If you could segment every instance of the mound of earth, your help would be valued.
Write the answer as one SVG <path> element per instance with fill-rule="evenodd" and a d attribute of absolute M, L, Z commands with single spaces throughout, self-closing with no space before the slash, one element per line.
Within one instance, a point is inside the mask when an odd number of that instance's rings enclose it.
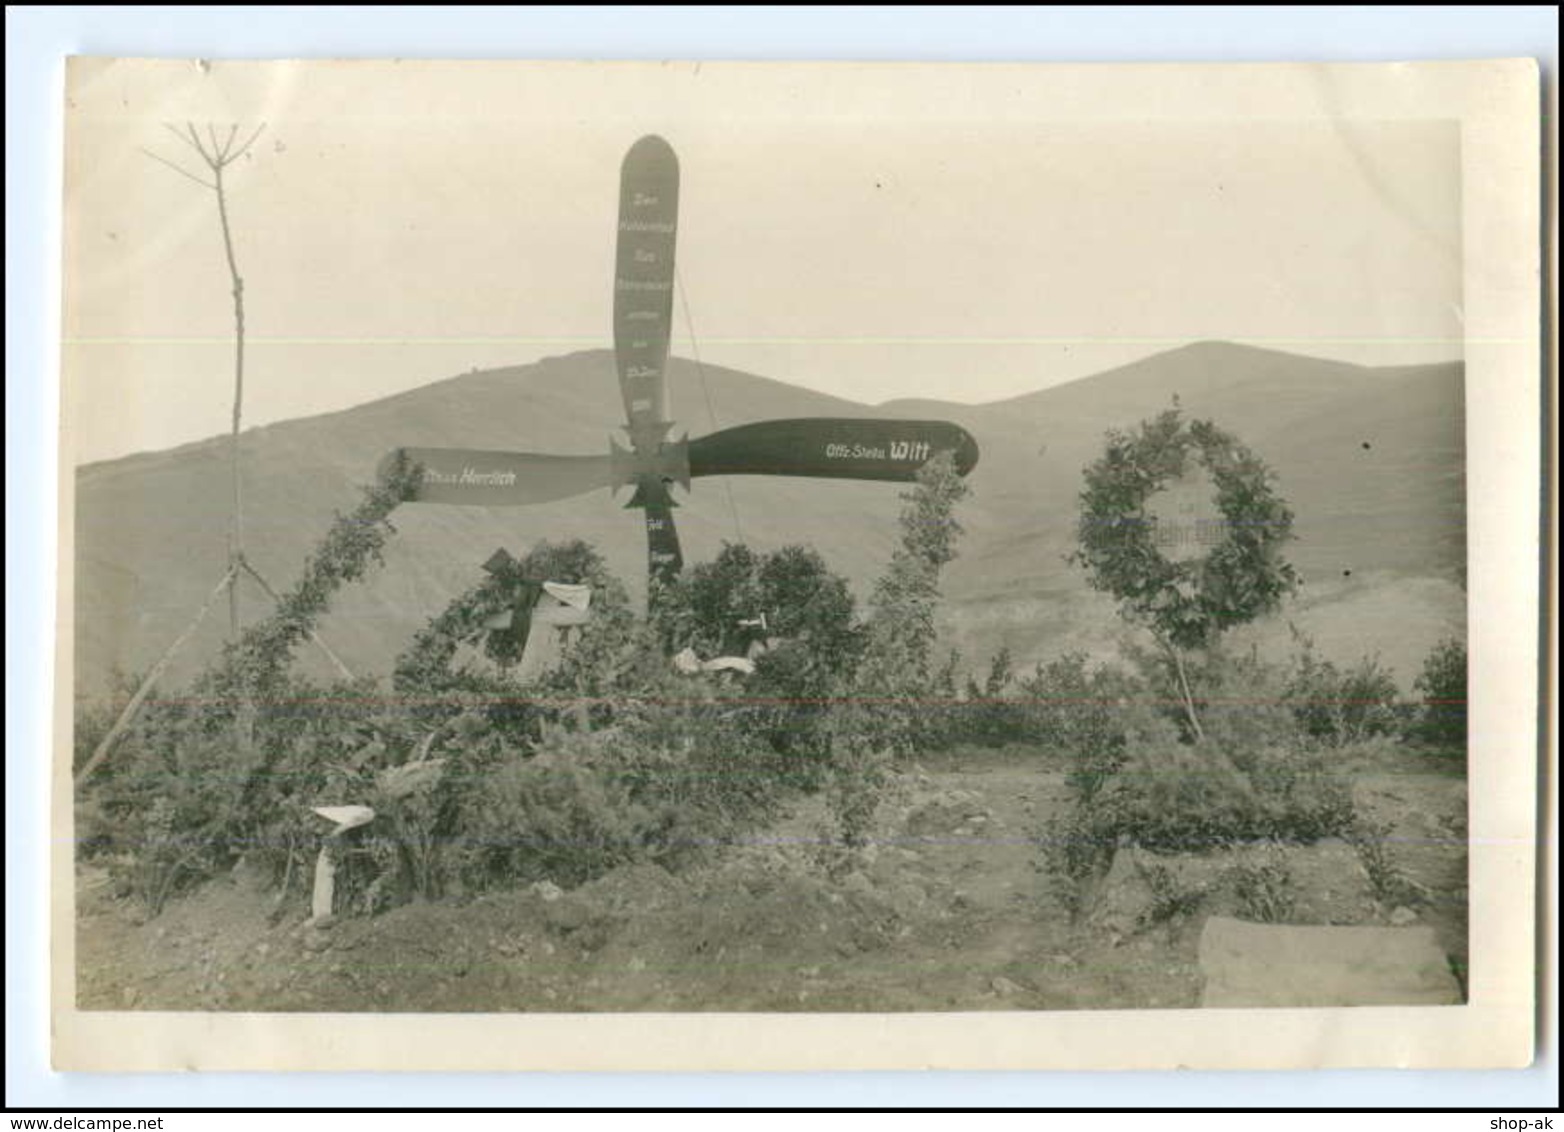
<path fill-rule="evenodd" d="M 801 798 L 776 825 L 675 874 L 650 863 L 621 868 L 567 892 L 547 882 L 470 899 L 407 905 L 378 916 L 309 926 L 302 900 L 279 907 L 260 879 L 241 870 L 174 901 L 151 921 L 94 867 L 78 874 L 78 1003 L 82 1009 L 459 1012 L 1036 1010 L 1194 1007 L 1201 1001 L 1198 935 L 1209 912 L 1233 907 L 1227 896 L 1187 917 L 1142 930 L 1132 853 L 1108 880 L 1109 905 L 1120 907 L 1118 930 L 1097 919 L 1074 924 L 1043 869 L 1037 839 L 1068 802 L 1063 778 L 1046 753 L 1012 746 L 997 752 L 967 752 L 901 775 L 866 849 L 849 856 L 832 846 L 822 799 Z M 1448 953 L 1465 963 L 1465 905 L 1464 783 L 1459 777 L 1400 768 L 1358 776 L 1359 807 L 1391 825 L 1397 864 L 1427 897 L 1415 912 Z M 1328 923 L 1382 915 L 1364 903 L 1362 869 L 1337 845 L 1295 860 L 1303 892 L 1298 913 Z"/>

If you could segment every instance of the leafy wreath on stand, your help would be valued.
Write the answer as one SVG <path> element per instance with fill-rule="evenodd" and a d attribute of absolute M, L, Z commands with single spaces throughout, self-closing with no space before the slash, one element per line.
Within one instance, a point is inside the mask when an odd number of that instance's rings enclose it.
<path fill-rule="evenodd" d="M 1181 653 L 1208 646 L 1224 631 L 1272 611 L 1299 585 L 1296 570 L 1280 556 L 1281 547 L 1293 537 L 1291 508 L 1273 490 L 1274 474 L 1249 448 L 1208 420 L 1185 421 L 1178 402 L 1133 432 L 1110 430 L 1105 454 L 1086 469 L 1077 534 L 1080 549 L 1069 557 L 1087 569 L 1091 586 L 1118 597 L 1126 619 L 1146 625 L 1174 665 L 1194 734 L 1201 735 Z M 1206 554 L 1186 561 L 1171 560 L 1157 546 L 1158 517 L 1147 509 L 1154 494 L 1197 468 L 1205 470 L 1214 484 L 1216 506 L 1221 516 Z"/>

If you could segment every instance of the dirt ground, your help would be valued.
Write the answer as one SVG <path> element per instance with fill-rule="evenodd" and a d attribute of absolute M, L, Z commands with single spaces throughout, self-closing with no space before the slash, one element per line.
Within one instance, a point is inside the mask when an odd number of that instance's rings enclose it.
<path fill-rule="evenodd" d="M 437 1012 L 1038 1010 L 1193 1007 L 1199 1004 L 1202 982 L 1195 952 L 1203 916 L 1112 935 L 1072 920 L 1053 895 L 1034 839 L 1065 802 L 1063 773 L 1044 769 L 1035 752 L 1013 747 L 996 752 L 968 752 L 909 770 L 881 812 L 878 834 L 857 865 L 828 879 L 821 845 L 825 815 L 818 799 L 802 799 L 770 829 L 677 876 L 651 865 L 628 866 L 568 893 L 547 885 L 465 901 L 409 905 L 371 919 L 340 919 L 322 929 L 305 925 L 303 907 L 277 908 L 270 891 L 241 870 L 170 904 L 150 922 L 135 902 L 117 897 L 103 872 L 87 865 L 78 870 L 77 987 L 81 1009 Z M 1353 776 L 1359 807 L 1392 827 L 1389 844 L 1398 868 L 1424 893 L 1415 914 L 1434 929 L 1458 973 L 1466 963 L 1466 787 L 1461 777 L 1381 764 Z M 1389 922 L 1394 909 L 1368 906 L 1356 922 Z"/>

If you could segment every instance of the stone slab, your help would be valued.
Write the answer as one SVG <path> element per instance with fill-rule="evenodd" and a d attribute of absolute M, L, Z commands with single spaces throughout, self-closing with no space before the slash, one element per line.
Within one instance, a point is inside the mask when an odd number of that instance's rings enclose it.
<path fill-rule="evenodd" d="M 1461 990 L 1448 966 L 1447 958 L 1430 927 L 1316 926 L 1256 924 L 1214 915 L 1207 921 L 1199 945 L 1199 964 L 1205 979 L 1202 1007 L 1286 1007 L 1299 1008 L 1398 1005 L 1456 1005 L 1462 1002 Z"/>

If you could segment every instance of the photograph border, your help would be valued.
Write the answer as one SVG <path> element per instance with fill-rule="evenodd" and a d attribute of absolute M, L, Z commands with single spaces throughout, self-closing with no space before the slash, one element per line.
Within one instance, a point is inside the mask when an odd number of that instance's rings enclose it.
<path fill-rule="evenodd" d="M 1512 584 L 1512 567 L 1538 551 L 1525 483 L 1541 471 L 1513 439 L 1520 407 L 1536 401 L 1536 205 L 1521 188 L 1536 183 L 1537 69 L 1528 60 L 1413 65 L 1102 67 L 917 64 L 703 64 L 702 94 L 725 115 L 777 113 L 796 78 L 829 90 L 838 113 L 992 113 L 1017 121 L 1068 114 L 1072 121 L 1107 123 L 1124 116 L 1187 120 L 1456 119 L 1462 124 L 1469 526 L 1469 629 L 1472 672 L 1470 788 L 1472 964 L 1468 1004 L 1464 1007 L 1240 1011 L 1136 1011 L 952 1014 L 317 1015 L 82 1012 L 69 1005 L 74 958 L 70 837 L 56 837 L 56 1062 L 70 1068 L 619 1070 L 1026 1069 L 1351 1067 L 1381 1065 L 1525 1065 L 1532 1047 L 1532 890 L 1534 705 L 1528 655 L 1504 626 L 1536 624 L 1535 596 Z M 58 726 L 69 735 L 74 476 L 68 430 L 62 428 Z M 603 63 L 605 83 L 679 83 L 661 64 Z M 56 820 L 61 831 L 71 828 L 69 766 L 56 762 Z M 499 66 L 580 67 L 542 63 Z M 671 66 L 693 75 L 695 63 Z"/>
<path fill-rule="evenodd" d="M 49 745 L 51 672 L 31 660 L 52 643 L 55 430 L 58 406 L 59 97 L 63 53 L 202 57 L 429 56 L 432 58 L 525 53 L 535 58 L 968 59 L 1119 61 L 1352 60 L 1535 56 L 1544 63 L 1544 156 L 1556 152 L 1557 9 L 1473 7 L 999 9 L 977 22 L 967 10 L 745 11 L 744 20 L 718 18 L 711 10 L 625 11 L 622 20 L 604 21 L 591 9 L 490 9 L 453 20 L 448 10 L 382 9 L 372 20 L 361 10 L 298 8 L 259 22 L 237 9 L 179 9 L 178 19 L 150 20 L 143 9 L 8 8 L 7 158 L 18 175 L 8 179 L 7 1101 L 21 1106 L 1080 1105 L 1097 1111 L 1154 1108 L 1455 1106 L 1512 1111 L 1557 1103 L 1555 758 L 1551 730 L 1543 729 L 1535 764 L 1539 911 L 1536 1061 L 1526 1071 L 1387 1070 L 1318 1074 L 1116 1073 L 1109 1091 L 1097 1073 L 529 1074 L 524 1082 L 502 1075 L 325 1073 L 194 1076 L 59 1073 L 49 1069 Z M 1551 528 L 1553 444 L 1547 446 L 1547 479 L 1519 483 L 1536 502 L 1548 553 L 1526 569 L 1554 609 Z M 1531 681 L 1544 729 L 1553 717 L 1550 672 L 1557 647 L 1551 618 L 1521 632 L 1521 647 L 1547 650 Z M 1522 433 L 1553 438 L 1548 392 L 1534 402 L 1511 397 Z M 1534 314 L 1548 320 L 1537 351 L 1539 369 L 1557 372 L 1551 319 L 1540 295 Z M 1543 178 L 1545 228 L 1525 245 L 1528 253 L 1545 240 L 1551 252 L 1557 186 Z"/>

